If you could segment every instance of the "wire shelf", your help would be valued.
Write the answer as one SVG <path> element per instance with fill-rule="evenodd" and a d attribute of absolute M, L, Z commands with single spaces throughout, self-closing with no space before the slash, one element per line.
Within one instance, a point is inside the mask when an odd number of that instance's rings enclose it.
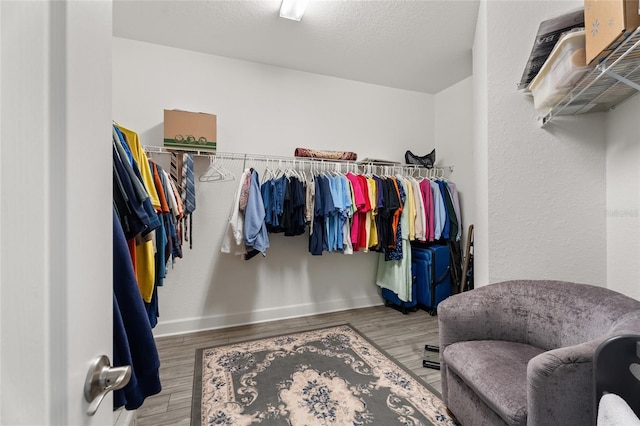
<path fill-rule="evenodd" d="M 372 161 L 357 161 L 330 159 L 303 157 L 294 157 L 270 155 L 227 152 L 200 150 L 179 150 L 158 146 L 145 145 L 143 148 L 147 154 L 155 154 L 190 153 L 196 156 L 205 157 L 212 159 L 223 159 L 240 160 L 245 163 L 262 162 L 280 163 L 285 166 L 293 168 L 306 166 L 343 168 L 349 171 L 356 171 L 361 172 L 365 170 L 387 170 L 386 174 L 400 172 L 405 174 L 424 173 L 430 176 L 437 177 L 444 177 L 446 173 L 451 173 L 455 170 L 453 165 L 436 165 L 433 169 L 428 169 L 422 166 L 410 164 L 405 164 L 392 162 Z"/>
<path fill-rule="evenodd" d="M 557 116 L 573 115 L 594 112 L 608 111 L 640 91 L 640 43 L 640 27 L 631 34 L 605 59 L 579 81 L 573 89 L 569 92 L 545 115 L 539 118 L 542 126 L 549 123 Z"/>

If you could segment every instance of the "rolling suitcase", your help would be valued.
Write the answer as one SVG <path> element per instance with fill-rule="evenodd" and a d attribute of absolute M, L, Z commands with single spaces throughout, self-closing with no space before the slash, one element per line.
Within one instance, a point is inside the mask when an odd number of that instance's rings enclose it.
<path fill-rule="evenodd" d="M 414 265 L 412 262 L 412 278 L 411 300 L 406 302 L 402 301 L 395 292 L 386 288 L 382 288 L 381 294 L 385 302 L 385 306 L 394 308 L 400 311 L 404 314 L 406 314 L 410 311 L 417 311 L 416 286 L 416 282 L 414 270 Z"/>
<path fill-rule="evenodd" d="M 452 294 L 451 269 L 451 257 L 448 245 L 431 245 L 433 246 L 416 247 L 412 247 L 412 269 L 414 278 L 414 282 L 416 286 L 415 295 L 418 305 L 425 308 L 430 315 L 436 315 L 438 304 Z"/>

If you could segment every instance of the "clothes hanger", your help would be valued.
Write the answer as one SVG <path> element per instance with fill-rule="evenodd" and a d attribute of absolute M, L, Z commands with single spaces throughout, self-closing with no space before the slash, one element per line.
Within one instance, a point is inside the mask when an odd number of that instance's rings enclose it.
<path fill-rule="evenodd" d="M 210 156 L 209 161 L 209 166 L 205 172 L 199 178 L 199 182 L 212 182 L 222 180 L 224 177 L 224 175 L 218 171 L 214 163 L 214 158 Z"/>
<path fill-rule="evenodd" d="M 286 176 L 288 180 L 292 177 L 298 177 L 295 168 L 295 159 L 293 160 L 291 160 L 291 164 L 289 168 L 286 171 L 285 176 Z"/>
<path fill-rule="evenodd" d="M 208 169 L 199 178 L 199 182 L 222 182 L 231 181 L 235 180 L 235 175 L 230 171 L 225 168 L 223 163 L 223 159 L 213 155 L 209 157 L 210 163 Z M 218 160 L 220 160 L 220 164 L 218 164 Z"/>
<path fill-rule="evenodd" d="M 265 159 L 266 164 L 264 172 L 262 179 L 261 184 L 263 184 L 276 177 L 273 169 L 272 168 L 271 164 L 273 160 L 266 158 L 268 159 Z"/>
<path fill-rule="evenodd" d="M 220 173 L 215 165 L 215 161 L 213 157 L 209 157 L 209 166 L 205 172 L 199 178 L 199 182 L 212 182 L 219 181 L 224 179 L 224 174 Z"/>
<path fill-rule="evenodd" d="M 292 161 L 292 166 L 291 171 L 292 175 L 300 181 L 302 181 L 304 180 L 299 170 L 299 167 L 296 167 L 296 161 L 294 158 Z"/>
<path fill-rule="evenodd" d="M 282 160 L 278 160 L 278 168 L 275 170 L 274 175 L 274 179 L 281 177 L 283 174 L 284 176 L 284 171 L 282 167 Z"/>
<path fill-rule="evenodd" d="M 307 183 L 308 182 L 307 178 L 308 179 L 305 169 L 305 165 L 306 165 L 304 161 L 302 161 L 301 160 L 300 165 L 298 172 L 301 177 L 301 181 L 305 183 Z"/>

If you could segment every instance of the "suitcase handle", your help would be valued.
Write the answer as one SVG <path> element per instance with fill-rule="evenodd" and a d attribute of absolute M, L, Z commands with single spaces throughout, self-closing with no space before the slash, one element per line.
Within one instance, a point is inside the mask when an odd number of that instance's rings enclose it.
<path fill-rule="evenodd" d="M 434 285 L 436 286 L 445 280 L 450 272 L 450 270 L 451 266 L 449 265 L 445 271 L 439 279 L 435 281 Z"/>

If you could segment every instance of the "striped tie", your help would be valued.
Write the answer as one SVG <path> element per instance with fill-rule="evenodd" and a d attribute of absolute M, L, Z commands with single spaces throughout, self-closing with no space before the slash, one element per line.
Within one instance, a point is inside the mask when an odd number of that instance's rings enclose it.
<path fill-rule="evenodd" d="M 173 151 L 171 153 L 171 160 L 169 174 L 172 180 L 173 180 L 177 187 L 180 187 L 181 179 L 180 167 L 181 165 L 181 157 L 179 157 L 177 152 Z"/>
<path fill-rule="evenodd" d="M 182 193 L 185 206 L 185 215 L 193 213 L 196 208 L 195 188 L 194 173 L 194 162 L 192 154 L 184 154 L 182 172 Z"/>
<path fill-rule="evenodd" d="M 192 233 L 193 223 L 192 214 L 196 208 L 195 188 L 193 155 L 189 154 L 184 154 L 183 158 L 182 167 L 181 195 L 184 202 L 185 216 L 185 239 L 186 237 L 188 228 L 188 239 L 190 248 L 192 248 Z M 189 219 L 188 227 L 187 225 L 187 215 Z"/>
<path fill-rule="evenodd" d="M 170 180 L 175 184 L 176 192 L 178 188 L 180 188 L 181 179 L 182 159 L 184 158 L 175 151 L 171 151 L 171 157 L 169 173 Z M 184 212 L 179 213 L 178 211 L 173 213 L 177 216 L 172 218 L 172 220 L 176 229 L 177 239 L 175 242 L 175 246 L 181 246 L 183 242 L 183 238 L 185 234 L 183 231 L 183 221 L 178 219 L 184 217 Z M 182 195 L 176 193 L 176 197 Z M 183 215 L 179 216 L 179 214 Z"/>

